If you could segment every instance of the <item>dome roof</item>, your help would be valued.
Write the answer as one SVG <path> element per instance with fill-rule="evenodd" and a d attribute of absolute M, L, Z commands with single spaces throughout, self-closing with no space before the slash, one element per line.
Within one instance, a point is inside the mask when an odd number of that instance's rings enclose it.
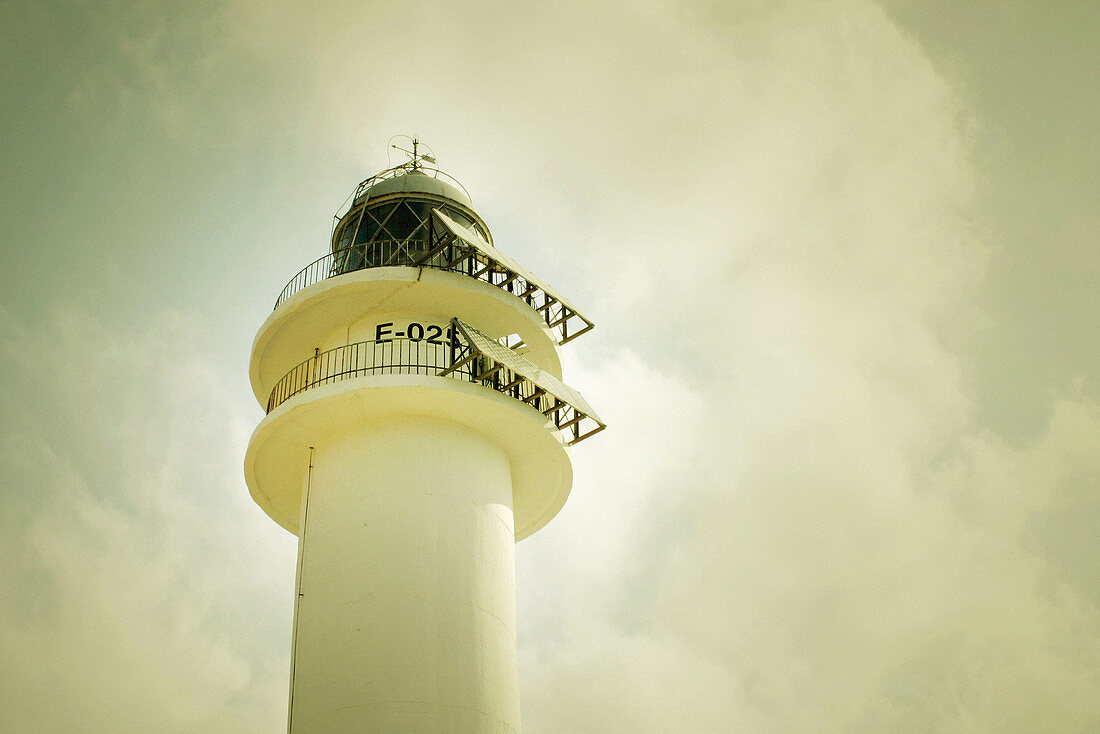
<path fill-rule="evenodd" d="M 381 179 L 372 184 L 356 197 L 355 202 L 357 204 L 365 200 L 377 198 L 386 195 L 404 193 L 425 193 L 448 198 L 472 209 L 472 201 L 468 195 L 455 185 L 427 173 L 420 169 L 413 169 L 405 173 Z"/>

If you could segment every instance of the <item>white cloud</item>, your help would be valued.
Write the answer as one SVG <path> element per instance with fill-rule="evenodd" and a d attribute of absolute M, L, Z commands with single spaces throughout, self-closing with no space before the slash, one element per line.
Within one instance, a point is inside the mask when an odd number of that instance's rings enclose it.
<path fill-rule="evenodd" d="M 693 400 L 671 421 L 651 409 L 646 390 L 602 439 L 633 447 L 641 425 L 673 442 L 681 433 L 698 442 L 688 460 L 661 469 L 661 476 L 679 475 L 659 501 L 641 501 L 644 513 L 621 518 L 649 534 L 623 532 L 613 555 L 637 570 L 615 581 L 591 574 L 570 540 L 585 529 L 585 517 L 564 517 L 544 532 L 564 534 L 564 543 L 535 547 L 537 553 L 567 552 L 576 576 L 562 585 L 556 636 L 531 643 L 528 724 L 535 731 L 666 731 L 679 719 L 691 731 L 975 731 L 1073 730 L 1095 721 L 1099 630 L 1093 590 L 1066 575 L 1041 548 L 1034 530 L 1060 473 L 1095 485 L 1096 468 L 1079 447 L 1095 444 L 1095 411 L 1082 403 L 1067 402 L 1040 443 L 1019 453 L 974 428 L 965 357 L 948 346 L 981 319 L 969 299 L 986 259 L 966 214 L 972 178 L 957 100 L 915 47 L 873 8 L 849 5 L 845 15 L 810 18 L 791 13 L 754 25 L 753 54 L 730 45 L 728 66 L 752 68 L 760 89 L 726 105 L 727 136 L 707 136 L 704 120 L 695 138 L 718 140 L 716 156 L 678 196 L 654 193 L 629 209 L 646 223 L 624 238 L 595 226 L 602 244 L 595 268 L 606 277 L 628 252 L 627 276 L 611 281 L 611 326 L 640 360 L 662 372 L 673 373 Z M 580 447 L 578 493 L 632 493 L 632 485 L 602 482 L 625 465 Z M 631 378 L 611 364 L 582 376 L 581 385 Z M 725 687 L 724 706 L 686 692 Z"/>
<path fill-rule="evenodd" d="M 283 587 L 293 578 L 294 547 L 251 506 L 238 477 L 249 417 L 242 409 L 242 397 L 229 395 L 223 371 L 201 347 L 201 332 L 173 313 L 148 321 L 140 334 L 127 335 L 72 307 L 61 307 L 38 329 L 23 328 L 6 317 L 0 351 L 5 370 L 5 402 L 23 422 L 10 421 L 2 442 L 5 505 L 0 573 L 0 668 L 5 669 L 0 718 L 8 730 L 152 731 L 249 730 L 278 727 L 284 707 L 286 660 L 268 645 L 289 624 L 290 596 Z"/>

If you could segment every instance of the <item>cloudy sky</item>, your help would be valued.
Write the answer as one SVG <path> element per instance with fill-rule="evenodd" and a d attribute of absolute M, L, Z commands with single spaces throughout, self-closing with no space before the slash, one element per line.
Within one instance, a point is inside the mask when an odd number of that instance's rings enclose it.
<path fill-rule="evenodd" d="M 574 450 L 574 493 L 558 519 L 517 548 L 522 706 L 526 734 L 664 734 L 668 732 L 1090 732 L 1100 730 L 1100 323 L 1096 58 L 1100 3 L 1060 1 L 612 2 L 131 2 L 41 0 L 4 3 L 0 25 L 3 193 L 0 208 L 0 729 L 9 732 L 278 732 L 285 726 L 295 542 L 250 502 L 240 469 L 249 434 L 262 415 L 246 381 L 250 341 L 288 278 L 325 252 L 332 214 L 360 180 L 386 166 L 386 141 L 395 133 L 418 133 L 471 192 L 499 247 L 567 293 L 599 326 L 566 348 L 566 373 L 612 427 Z"/>

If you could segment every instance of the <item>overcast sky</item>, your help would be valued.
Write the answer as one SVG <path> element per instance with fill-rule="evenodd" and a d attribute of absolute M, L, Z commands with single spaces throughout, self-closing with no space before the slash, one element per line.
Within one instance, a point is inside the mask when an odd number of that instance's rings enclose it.
<path fill-rule="evenodd" d="M 285 726 L 296 541 L 251 503 L 242 475 L 243 449 L 262 413 L 247 383 L 250 342 L 286 281 L 326 250 L 332 215 L 360 180 L 385 167 L 389 136 L 418 133 L 468 189 L 500 248 L 572 298 L 599 327 L 565 349 L 566 375 L 611 426 L 574 450 L 574 493 L 557 520 L 517 547 L 520 677 L 526 734 L 665 734 L 669 732 L 1092 732 L 1100 730 L 1100 323 L 1096 61 L 1100 4 L 1080 1 L 564 2 L 127 2 L 4 2 L 0 27 L 0 157 L 4 173 L 0 223 L 0 729 L 7 732 L 280 732 Z"/>

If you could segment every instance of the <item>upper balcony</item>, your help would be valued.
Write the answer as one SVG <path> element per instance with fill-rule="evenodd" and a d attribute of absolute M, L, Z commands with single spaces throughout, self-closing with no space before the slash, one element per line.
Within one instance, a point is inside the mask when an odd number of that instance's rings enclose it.
<path fill-rule="evenodd" d="M 595 326 L 562 295 L 493 246 L 488 231 L 471 210 L 455 206 L 444 197 L 399 192 L 364 201 L 365 194 L 355 200 L 364 202 L 343 216 L 333 238 L 333 251 L 303 268 L 283 289 L 275 303 L 275 310 L 299 291 L 327 279 L 368 268 L 397 267 L 431 268 L 466 275 L 510 293 L 533 309 L 562 346 Z"/>

